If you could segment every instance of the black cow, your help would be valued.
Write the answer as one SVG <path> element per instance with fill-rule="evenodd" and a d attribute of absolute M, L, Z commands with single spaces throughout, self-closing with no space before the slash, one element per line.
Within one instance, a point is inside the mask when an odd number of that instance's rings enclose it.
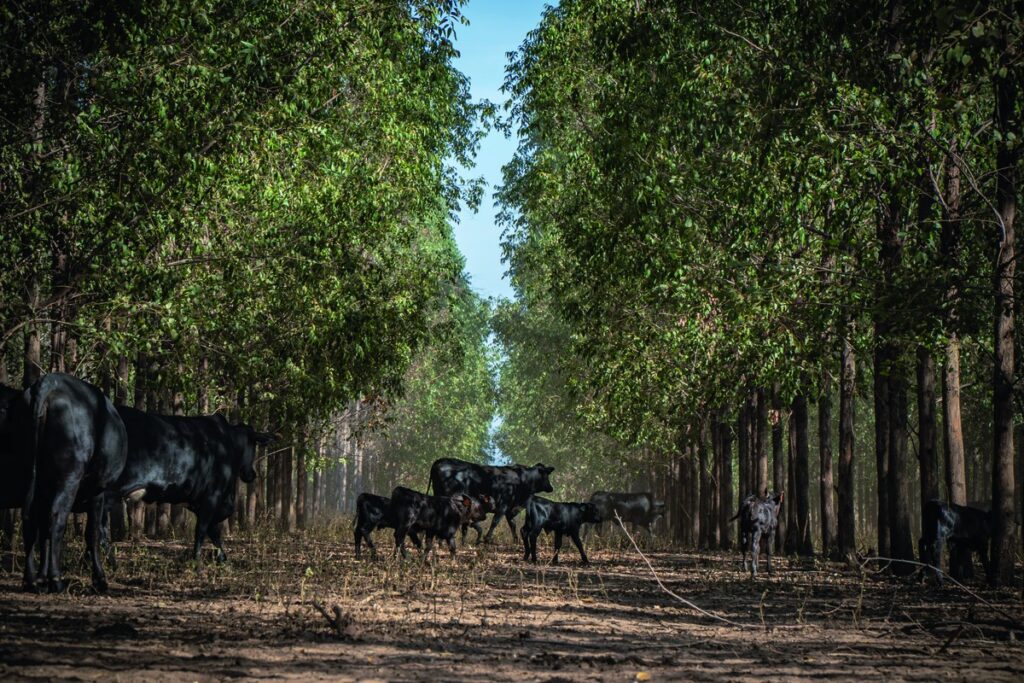
<path fill-rule="evenodd" d="M 433 462 L 430 473 L 430 485 L 435 495 L 450 496 L 461 492 L 475 498 L 485 495 L 493 499 L 494 515 L 490 526 L 484 538 L 485 542 L 489 541 L 501 517 L 505 517 L 515 539 L 517 532 L 513 519 L 515 514 L 534 493 L 553 492 L 549 477 L 555 468 L 538 463 L 530 468 L 521 465 L 499 466 L 486 466 L 451 458 L 442 458 Z"/>
<path fill-rule="evenodd" d="M 356 503 L 356 513 L 354 536 L 355 554 L 358 559 L 361 555 L 361 542 L 365 540 L 371 551 L 372 556 L 376 558 L 376 548 L 370 535 L 375 529 L 386 528 L 396 529 L 398 523 L 390 499 L 383 496 L 367 493 L 361 493 L 358 497 Z M 417 548 L 422 548 L 422 544 L 415 530 L 410 530 L 409 536 Z"/>
<path fill-rule="evenodd" d="M 637 526 L 642 526 L 651 534 L 651 526 L 656 520 L 664 515 L 665 509 L 665 503 L 655 499 L 653 495 L 647 492 L 629 493 L 622 493 L 598 491 L 591 495 L 589 501 L 597 507 L 603 520 L 609 520 L 619 524 L 616 518 L 617 512 L 623 523 L 629 522 L 636 531 Z M 599 534 L 603 524 L 597 527 Z"/>
<path fill-rule="evenodd" d="M 456 553 L 455 536 L 461 526 L 469 521 L 473 511 L 473 506 L 478 503 L 466 494 L 457 494 L 450 496 L 427 495 L 399 486 L 392 491 L 391 505 L 396 523 L 395 534 L 395 551 L 400 550 L 405 558 L 404 536 L 417 531 L 423 531 L 427 538 L 423 561 L 428 559 L 433 546 L 434 539 L 438 538 L 447 543 L 453 559 Z"/>
<path fill-rule="evenodd" d="M 759 543 L 763 536 L 766 540 L 764 547 L 767 558 L 767 571 L 770 576 L 773 572 L 771 562 L 772 544 L 784 495 L 782 492 L 774 495 L 767 494 L 763 497 L 750 495 L 742 501 L 739 511 L 730 521 L 740 518 L 740 547 L 742 551 L 743 570 L 747 570 L 747 552 L 751 553 L 751 576 L 756 579 L 760 553 Z"/>
<path fill-rule="evenodd" d="M 930 499 L 924 506 L 922 524 L 922 537 L 919 541 L 919 553 L 922 561 L 940 569 L 943 545 L 947 542 L 960 550 L 967 569 L 966 573 L 970 573 L 970 552 L 978 553 L 988 577 L 992 576 L 989 548 L 995 528 L 996 520 L 992 512 L 973 507 L 958 505 Z M 957 578 L 964 578 L 966 568 L 958 566 L 951 560 L 950 574 Z M 935 575 L 941 584 L 942 579 L 941 574 L 936 571 Z"/>
<path fill-rule="evenodd" d="M 579 551 L 583 565 L 589 563 L 580 538 L 580 529 L 583 523 L 597 524 L 602 521 L 601 513 L 593 503 L 557 503 L 538 496 L 533 496 L 526 502 L 526 519 L 521 532 L 524 548 L 524 560 L 537 561 L 537 539 L 541 531 L 555 532 L 553 564 L 557 564 L 564 534 L 569 535 Z"/>
<path fill-rule="evenodd" d="M 65 587 L 61 570 L 64 531 L 71 511 L 88 512 L 86 531 L 88 553 L 92 566 L 92 584 L 98 592 L 106 591 L 107 583 L 101 561 L 99 528 L 105 492 L 113 486 L 126 462 L 126 429 L 114 406 L 97 387 L 67 374 L 55 373 L 42 377 L 19 398 L 9 400 L 6 427 L 13 436 L 8 460 L 13 461 L 16 476 L 4 486 L 3 504 L 9 506 L 17 503 L 16 487 L 23 486 L 23 541 L 26 558 L 23 585 L 28 590 L 39 589 L 38 581 L 45 580 L 50 591 L 62 592 Z M 35 548 L 40 550 L 43 564 L 40 577 L 35 560 Z M 23 480 L 27 467 L 28 481 Z"/>
<path fill-rule="evenodd" d="M 203 541 L 208 536 L 218 550 L 218 561 L 226 560 L 220 536 L 220 523 L 233 512 L 235 504 L 236 478 L 248 483 L 255 481 L 254 458 L 256 444 L 270 443 L 274 435 L 255 432 L 249 425 L 230 425 L 222 415 L 187 417 L 150 414 L 130 407 L 117 406 L 127 431 L 128 443 L 127 462 L 117 484 L 117 493 L 132 500 L 176 504 L 184 503 L 196 516 L 194 557 L 198 562 Z"/>

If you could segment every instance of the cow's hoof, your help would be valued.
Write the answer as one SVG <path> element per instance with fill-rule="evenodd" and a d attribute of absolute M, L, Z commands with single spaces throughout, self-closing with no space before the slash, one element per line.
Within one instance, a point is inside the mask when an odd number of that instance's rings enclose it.
<path fill-rule="evenodd" d="M 59 594 L 66 592 L 67 588 L 67 583 L 60 579 L 50 579 L 48 587 L 50 593 Z"/>
<path fill-rule="evenodd" d="M 39 594 L 43 592 L 43 585 L 37 581 L 33 580 L 22 580 L 22 591 L 29 593 Z"/>
<path fill-rule="evenodd" d="M 109 588 L 107 580 L 104 578 L 97 579 L 93 579 L 93 583 L 92 583 L 94 591 L 98 594 L 106 594 Z"/>

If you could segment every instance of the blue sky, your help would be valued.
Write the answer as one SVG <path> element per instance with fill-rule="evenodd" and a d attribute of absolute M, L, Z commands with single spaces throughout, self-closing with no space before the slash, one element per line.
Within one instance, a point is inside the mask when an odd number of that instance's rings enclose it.
<path fill-rule="evenodd" d="M 456 47 L 461 53 L 455 66 L 469 77 L 473 100 L 487 99 L 500 106 L 505 98 L 500 89 L 505 77 L 506 53 L 517 49 L 529 31 L 538 25 L 544 7 L 553 0 L 471 0 L 462 8 L 471 25 L 457 27 Z M 460 222 L 455 227 L 455 238 L 466 260 L 466 270 L 473 288 L 484 297 L 512 297 L 512 291 L 504 273 L 506 269 L 501 260 L 500 237 L 501 229 L 497 224 L 493 193 L 501 181 L 501 167 L 511 159 L 517 146 L 516 139 L 506 139 L 501 131 L 492 131 L 481 143 L 474 168 L 467 173 L 471 177 L 483 176 L 487 183 L 484 201 L 476 214 L 464 210 L 460 214 Z"/>

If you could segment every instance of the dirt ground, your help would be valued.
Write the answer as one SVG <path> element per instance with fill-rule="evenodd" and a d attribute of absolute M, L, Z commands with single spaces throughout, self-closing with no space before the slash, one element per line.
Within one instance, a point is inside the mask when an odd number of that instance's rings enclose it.
<path fill-rule="evenodd" d="M 1018 681 L 1024 679 L 1024 616 L 1019 592 L 996 592 L 971 585 L 994 609 L 955 587 L 937 588 L 882 575 L 862 575 L 838 566 L 776 559 L 776 575 L 753 581 L 739 569 L 738 553 L 693 553 L 654 547 L 647 552 L 665 586 L 703 608 L 748 627 L 729 626 L 704 617 L 662 591 L 639 556 L 619 544 L 590 541 L 592 565 L 582 568 L 572 546 L 563 549 L 561 566 L 524 564 L 507 540 L 494 546 L 461 548 L 455 563 L 444 557 L 425 567 L 413 553 L 408 561 L 355 561 L 346 524 L 304 535 L 243 534 L 228 540 L 229 564 L 205 564 L 201 572 L 186 558 L 186 540 L 120 544 L 108 595 L 92 595 L 85 566 L 70 562 L 71 588 L 67 595 L 22 594 L 18 573 L 0 573 L 0 679 L 213 680 L 246 678 L 415 681 L 742 680 L 853 679 Z M 391 557 L 387 532 L 377 533 L 383 556 Z M 551 556 L 550 537 L 539 548 L 544 560 Z M 77 556 L 81 546 L 73 545 L 67 556 Z"/>

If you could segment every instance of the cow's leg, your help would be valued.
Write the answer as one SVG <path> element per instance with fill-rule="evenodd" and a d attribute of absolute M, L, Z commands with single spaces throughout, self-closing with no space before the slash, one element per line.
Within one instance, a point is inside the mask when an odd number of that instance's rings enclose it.
<path fill-rule="evenodd" d="M 425 552 L 423 552 L 423 563 L 428 563 L 430 555 L 433 548 L 434 539 L 433 535 L 428 533 L 427 535 Z"/>
<path fill-rule="evenodd" d="M 404 546 L 404 541 L 407 531 L 407 530 L 400 525 L 395 529 L 394 536 L 395 548 L 394 546 L 393 555 L 400 552 L 403 558 L 407 558 L 407 552 Z"/>
<path fill-rule="evenodd" d="M 765 551 L 767 563 L 767 572 L 769 576 L 773 575 L 772 560 L 772 540 L 775 534 L 774 529 L 766 535 Z"/>
<path fill-rule="evenodd" d="M 527 559 L 535 563 L 537 560 L 537 541 L 540 531 L 531 529 L 527 537 L 528 542 Z"/>
<path fill-rule="evenodd" d="M 978 548 L 979 557 L 986 575 L 986 580 L 991 583 L 994 578 L 994 568 L 991 563 L 989 549 L 990 543 L 986 541 L 980 544 Z M 965 555 L 970 558 L 970 551 L 966 551 Z"/>
<path fill-rule="evenodd" d="M 476 531 L 477 535 L 474 544 L 479 545 L 481 541 L 483 534 L 483 530 L 479 522 L 480 521 L 474 521 L 470 526 Z"/>
<path fill-rule="evenodd" d="M 935 576 L 940 586 L 943 582 L 943 576 L 941 572 L 941 562 L 944 540 L 941 534 L 936 536 L 932 549 L 932 564 L 936 569 Z M 960 567 L 956 566 L 959 559 L 959 554 L 951 550 L 950 555 L 950 575 L 957 579 L 960 572 Z"/>
<path fill-rule="evenodd" d="M 515 539 L 518 533 L 514 520 L 515 515 L 510 512 L 505 514 L 505 518 L 510 529 L 512 534 L 512 538 Z"/>
<path fill-rule="evenodd" d="M 466 542 L 466 536 L 468 531 L 469 523 L 465 523 L 461 525 L 461 541 L 464 546 Z"/>
<path fill-rule="evenodd" d="M 448 538 L 447 541 L 450 552 L 451 558 L 454 560 L 456 556 L 456 544 L 455 540 L 454 535 Z"/>
<path fill-rule="evenodd" d="M 571 539 L 577 548 L 580 554 L 582 564 L 586 565 L 589 564 L 589 561 L 586 554 L 581 540 L 578 531 L 570 534 Z"/>
<path fill-rule="evenodd" d="M 209 525 L 207 533 L 208 537 L 217 549 L 218 553 L 215 560 L 219 563 L 223 563 L 227 561 L 227 557 L 222 545 L 221 530 L 221 523 L 215 523 Z"/>
<path fill-rule="evenodd" d="M 209 521 L 205 518 L 197 515 L 194 540 L 193 558 L 196 563 L 201 566 L 201 551 L 203 543 L 207 535 L 209 525 Z"/>
<path fill-rule="evenodd" d="M 356 559 L 360 559 L 361 555 L 361 543 L 363 536 L 363 531 L 360 526 L 356 525 L 354 528 L 354 541 L 355 555 Z"/>
<path fill-rule="evenodd" d="M 551 564 L 558 564 L 558 558 L 559 554 L 562 544 L 563 539 L 563 535 L 561 531 L 555 531 L 554 546 L 554 552 Z"/>
<path fill-rule="evenodd" d="M 489 543 L 498 524 L 505 511 L 503 510 L 496 510 L 492 517 L 491 523 L 484 538 L 484 543 Z"/>
<path fill-rule="evenodd" d="M 423 550 L 423 544 L 419 537 L 418 532 L 413 530 L 408 531 L 408 536 L 418 550 Z"/>
<path fill-rule="evenodd" d="M 751 576 L 756 579 L 760 553 L 759 543 L 761 534 L 760 528 L 755 528 L 752 533 L 750 539 L 750 551 L 752 563 Z"/>
<path fill-rule="evenodd" d="M 523 558 L 525 562 L 525 560 L 529 560 L 530 554 L 530 546 L 527 527 L 525 523 L 521 530 L 521 536 L 524 549 L 524 554 Z"/>
<path fill-rule="evenodd" d="M 37 514 L 26 511 L 22 519 L 22 533 L 23 549 L 25 556 L 25 562 L 22 588 L 27 591 L 38 591 L 37 581 L 39 576 L 36 560 L 36 553 L 37 547 L 41 554 L 46 551 L 40 537 Z"/>
<path fill-rule="evenodd" d="M 102 513 L 105 502 L 102 495 L 91 500 L 90 509 L 87 516 L 86 533 L 87 543 L 92 569 L 92 583 L 95 590 L 100 593 L 106 593 L 108 586 L 101 560 L 102 554 L 101 546 L 102 526 Z"/>

